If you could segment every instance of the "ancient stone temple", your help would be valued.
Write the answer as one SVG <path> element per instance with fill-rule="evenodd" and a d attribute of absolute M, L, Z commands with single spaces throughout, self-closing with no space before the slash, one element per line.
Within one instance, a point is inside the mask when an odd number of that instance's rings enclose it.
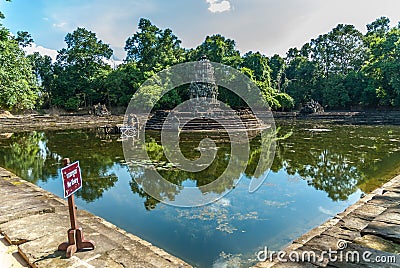
<path fill-rule="evenodd" d="M 190 98 L 191 99 L 181 104 L 178 109 L 161 111 L 156 111 L 152 117 L 146 123 L 145 128 L 153 130 L 172 129 L 180 129 L 183 131 L 215 131 L 218 136 L 224 137 L 221 131 L 232 130 L 242 131 L 244 126 L 247 130 L 249 135 L 251 130 L 258 135 L 260 127 L 260 122 L 254 115 L 250 109 L 232 109 L 226 105 L 218 101 L 218 87 L 213 64 L 208 60 L 206 56 L 202 56 L 199 61 L 195 62 L 189 71 L 194 71 L 193 78 L 188 89 Z M 237 124 L 239 119 L 244 125 Z"/>
<path fill-rule="evenodd" d="M 195 75 L 196 79 L 190 85 L 189 91 L 191 99 L 195 99 L 199 101 L 199 102 L 203 101 L 208 98 L 212 100 L 213 104 L 217 102 L 218 92 L 218 88 L 215 77 L 214 73 L 214 69 L 211 63 L 206 56 L 202 56 L 200 60 L 196 63 L 195 68 Z"/>

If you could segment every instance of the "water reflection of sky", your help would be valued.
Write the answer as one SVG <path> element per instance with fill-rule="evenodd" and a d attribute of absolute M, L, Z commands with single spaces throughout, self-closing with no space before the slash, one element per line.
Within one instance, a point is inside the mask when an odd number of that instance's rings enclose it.
<path fill-rule="evenodd" d="M 399 145 L 400 139 L 400 127 L 336 127 L 330 132 L 313 132 L 298 128 L 290 138 L 279 142 L 272 170 L 260 189 L 254 193 L 248 193 L 250 177 L 244 174 L 234 189 L 220 200 L 207 206 L 195 208 L 178 208 L 159 203 L 153 204 L 148 211 L 144 205 L 146 197 L 134 191 L 132 187 L 132 179 L 123 160 L 121 144 L 115 139 L 111 141 L 87 131 L 18 134 L 7 140 L 0 140 L 0 165 L 9 168 L 24 178 L 28 179 L 49 191 L 62 196 L 62 186 L 59 171 L 61 166 L 59 162 L 64 156 L 80 162 L 87 185 L 76 197 L 78 206 L 104 218 L 118 226 L 156 245 L 196 266 L 203 267 L 223 267 L 228 263 L 234 267 L 241 263 L 245 268 L 255 261 L 255 253 L 266 246 L 272 250 L 278 250 L 305 232 L 315 227 L 358 200 L 362 193 L 372 189 L 391 176 L 400 163 Z M 191 187 L 198 185 L 198 181 L 185 177 L 181 180 L 184 186 Z M 142 176 L 146 173 L 139 168 L 135 176 Z"/>
<path fill-rule="evenodd" d="M 308 230 L 320 224 L 330 217 L 343 210 L 358 199 L 361 194 L 360 190 L 352 194 L 347 201 L 333 202 L 324 191 L 317 191 L 298 175 L 293 176 L 288 175 L 283 168 L 278 172 L 271 172 L 261 188 L 255 193 L 248 193 L 249 178 L 244 177 L 233 191 L 217 202 L 204 207 L 183 209 L 161 204 L 151 211 L 144 211 L 142 198 L 132 194 L 129 184 L 131 180 L 126 165 L 116 164 L 106 172 L 117 175 L 119 179 L 113 188 L 103 193 L 103 197 L 94 202 L 88 203 L 77 197 L 77 206 L 105 218 L 116 225 L 145 239 L 175 255 L 179 256 L 193 264 L 208 267 L 212 262 L 219 265 L 228 262 L 241 262 L 245 264 L 256 260 L 254 253 L 266 245 L 272 250 L 279 249 Z M 62 186 L 59 178 L 50 178 L 46 183 L 38 182 L 39 186 L 62 197 Z"/>

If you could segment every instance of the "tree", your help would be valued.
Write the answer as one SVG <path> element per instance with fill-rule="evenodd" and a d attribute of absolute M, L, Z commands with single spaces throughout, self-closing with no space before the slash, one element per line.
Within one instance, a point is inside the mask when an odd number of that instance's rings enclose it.
<path fill-rule="evenodd" d="M 400 25 L 389 30 L 387 30 L 388 24 L 388 20 L 382 18 L 369 25 L 375 25 L 375 27 L 370 26 L 370 30 L 367 34 L 367 39 L 370 46 L 371 54 L 370 58 L 363 68 L 363 72 L 370 78 L 369 83 L 369 87 L 371 91 L 375 91 L 379 100 L 379 104 L 385 106 L 400 106 L 400 79 L 398 75 L 400 71 Z"/>
<path fill-rule="evenodd" d="M 390 28 L 390 19 L 386 17 L 380 17 L 373 22 L 367 25 L 367 32 L 366 37 L 373 36 L 377 37 L 375 36 L 383 37 L 389 32 Z"/>
<path fill-rule="evenodd" d="M 311 56 L 312 60 L 317 63 L 322 72 L 325 77 L 328 77 L 331 73 L 336 74 L 340 73 L 345 74 L 353 70 L 359 71 L 367 56 L 362 34 L 352 25 L 346 25 L 340 24 L 328 33 L 321 35 L 316 39 L 312 39 L 310 44 Z"/>
<path fill-rule="evenodd" d="M 134 61 L 138 63 L 138 67 L 144 72 L 155 71 L 155 72 L 160 71 L 165 68 L 176 64 L 183 61 L 184 57 L 184 50 L 180 47 L 181 41 L 174 35 L 170 29 L 162 30 L 153 24 L 147 19 L 141 18 L 138 25 L 138 31 L 133 36 L 128 38 L 126 42 L 125 49 L 127 53 L 126 61 L 130 62 Z"/>
<path fill-rule="evenodd" d="M 278 91 L 283 91 L 285 90 L 284 86 L 286 82 L 286 73 L 285 75 L 286 65 L 284 59 L 280 56 L 276 54 L 275 55 L 271 57 L 269 61 L 269 65 L 271 70 L 271 82 L 273 87 L 278 89 Z"/>
<path fill-rule="evenodd" d="M 283 85 L 284 91 L 294 98 L 296 106 L 299 107 L 307 102 L 311 99 L 321 100 L 318 94 L 318 85 L 321 80 L 318 71 L 317 64 L 300 55 L 299 51 L 293 49 L 289 51 L 287 59 L 286 57 L 287 65 L 285 75 L 285 80 Z"/>
<path fill-rule="evenodd" d="M 322 94 L 322 103 L 330 107 L 337 108 L 341 108 L 348 107 L 350 100 L 348 88 L 346 88 L 345 83 L 346 76 L 341 74 L 333 74 L 327 79 L 321 81 L 323 87 Z"/>
<path fill-rule="evenodd" d="M 268 64 L 268 58 L 260 53 L 258 52 L 254 53 L 251 51 L 245 54 L 242 58 L 242 60 L 241 67 L 245 67 L 250 69 L 253 71 L 255 79 L 258 81 L 262 81 L 263 82 L 272 80 L 270 76 L 271 70 Z"/>
<path fill-rule="evenodd" d="M 53 85 L 54 77 L 54 66 L 51 57 L 47 56 L 48 55 L 43 56 L 38 53 L 40 52 L 35 52 L 27 56 L 31 63 L 33 72 L 35 75 L 39 85 L 41 93 L 41 98 L 45 107 L 51 106 L 51 100 L 52 98 L 51 93 L 51 89 Z"/>
<path fill-rule="evenodd" d="M 141 18 L 138 25 L 138 32 L 133 35 L 133 36 L 128 38 L 126 42 L 125 49 L 127 53 L 126 61 L 133 61 L 140 62 L 143 64 L 153 63 L 155 57 L 154 53 L 157 45 L 157 40 L 159 37 L 161 31 L 158 27 L 154 25 L 147 19 Z"/>
<path fill-rule="evenodd" d="M 292 97 L 285 93 L 280 92 L 270 86 L 270 80 L 262 81 L 257 81 L 252 69 L 245 67 L 241 67 L 240 71 L 251 79 L 258 87 L 261 91 L 262 95 L 264 99 L 268 104 L 271 109 L 278 110 L 278 109 L 285 110 L 290 110 L 294 105 L 294 101 Z M 236 106 L 231 104 L 232 100 L 236 100 L 236 103 L 242 103 L 240 98 L 235 95 L 232 97 L 228 98 L 228 103 L 232 106 Z M 235 99 L 240 99 L 238 100 Z"/>
<path fill-rule="evenodd" d="M 349 103 L 352 106 L 356 108 L 365 107 L 376 107 L 378 103 L 375 90 L 372 90 L 369 84 L 370 79 L 361 71 L 357 72 L 354 71 L 347 74 L 343 81 L 345 87 L 348 94 L 350 100 Z"/>
<path fill-rule="evenodd" d="M 111 58 L 113 52 L 109 45 L 104 43 L 100 40 L 97 39 L 96 34 L 83 28 L 78 27 L 73 33 L 68 33 L 65 38 L 65 41 L 67 45 L 67 48 L 62 49 L 58 52 L 57 61 L 63 66 L 80 65 L 87 68 L 92 67 L 102 67 L 106 66 L 105 60 Z M 90 69 L 86 71 L 91 71 Z"/>
<path fill-rule="evenodd" d="M 190 51 L 188 55 L 188 59 L 192 61 L 196 61 L 200 59 L 205 54 L 210 61 L 220 63 L 236 68 L 240 66 L 241 60 L 240 53 L 235 47 L 235 41 L 227 38 L 219 34 L 215 34 L 217 35 L 207 36 L 204 42 L 195 49 Z"/>
<path fill-rule="evenodd" d="M 29 33 L 25 31 L 18 31 L 16 36 L 15 39 L 21 47 L 26 47 L 31 46 L 31 45 L 34 41 Z"/>
<path fill-rule="evenodd" d="M 29 60 L 25 56 L 24 51 L 18 47 L 18 43 L 13 38 L 8 30 L 0 26 L 0 109 L 6 109 L 10 110 L 12 109 L 19 110 L 27 108 L 30 109 L 34 107 L 38 98 L 39 91 L 35 77 L 33 74 Z"/>
<path fill-rule="evenodd" d="M 52 93 L 54 100 L 54 104 L 68 109 L 75 110 L 84 105 L 85 107 L 90 106 L 97 102 L 105 102 L 105 98 L 104 89 L 97 79 L 102 79 L 106 76 L 104 72 L 111 72 L 111 67 L 103 61 L 110 59 L 113 53 L 109 45 L 97 39 L 96 34 L 83 28 L 78 28 L 72 33 L 68 33 L 65 38 L 67 48 L 62 49 L 58 52 L 57 61 L 54 68 L 54 72 L 56 77 Z"/>
<path fill-rule="evenodd" d="M 136 62 L 132 61 L 124 64 L 119 65 L 117 69 L 114 70 L 109 73 L 105 81 L 105 87 L 109 93 L 110 104 L 115 106 L 124 106 L 128 105 L 133 95 L 143 82 L 144 78 L 142 73 L 138 67 Z"/>
<path fill-rule="evenodd" d="M 288 56 L 294 64 L 297 61 L 298 66 L 291 70 L 306 71 L 310 76 L 300 74 L 300 78 L 293 78 L 298 81 L 297 92 L 292 90 L 294 89 L 292 84 L 289 94 L 294 94 L 295 99 L 303 103 L 311 98 L 330 108 L 344 108 L 355 102 L 349 98 L 358 94 L 352 94 L 353 89 L 346 86 L 353 83 L 346 83 L 347 75 L 359 72 L 368 56 L 368 51 L 364 41 L 363 35 L 352 25 L 347 25 L 339 24 L 327 34 L 320 35 L 319 37 L 304 45 L 301 50 L 292 50 Z M 303 80 L 309 80 L 309 83 Z"/>

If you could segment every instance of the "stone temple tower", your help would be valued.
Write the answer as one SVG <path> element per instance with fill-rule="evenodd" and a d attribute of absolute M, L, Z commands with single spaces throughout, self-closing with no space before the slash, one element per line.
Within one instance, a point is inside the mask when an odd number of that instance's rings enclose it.
<path fill-rule="evenodd" d="M 211 102 L 213 103 L 217 103 L 218 91 L 218 86 L 217 86 L 213 67 L 211 63 L 206 56 L 202 56 L 195 66 L 195 73 L 196 81 L 191 82 L 189 90 L 190 96 L 191 99 L 195 99 L 200 102 L 205 101 L 206 98 L 212 99 Z"/>

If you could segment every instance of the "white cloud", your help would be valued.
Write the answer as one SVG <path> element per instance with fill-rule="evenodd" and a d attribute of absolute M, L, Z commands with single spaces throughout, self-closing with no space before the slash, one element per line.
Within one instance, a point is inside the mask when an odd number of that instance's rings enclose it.
<path fill-rule="evenodd" d="M 60 23 L 54 23 L 53 26 L 55 28 L 62 28 L 68 24 L 66 22 L 62 22 Z"/>
<path fill-rule="evenodd" d="M 300 47 L 311 39 L 329 31 L 339 23 L 346 23 L 355 25 L 359 30 L 365 31 L 365 25 L 384 15 L 389 17 L 395 26 L 400 19 L 399 11 L 400 5 L 400 0 L 385 0 L 379 1 L 367 0 L 363 1 L 363 12 L 359 12 L 360 5 L 358 1 L 339 0 L 333 1 L 309 0 L 287 0 L 283 1 L 271 0 L 248 0 L 244 1 L 226 0 L 183 1 L 177 0 L 130 0 L 114 0 L 113 5 L 104 0 L 89 0 L 85 1 L 74 0 L 70 1 L 44 1 L 43 13 L 40 18 L 45 17 L 49 19 L 46 24 L 36 31 L 30 28 L 33 24 L 28 20 L 23 28 L 31 32 L 38 45 L 56 49 L 60 49 L 65 46 L 64 39 L 65 35 L 79 27 L 84 27 L 89 30 L 96 33 L 98 38 L 111 45 L 117 58 L 122 60 L 126 55 L 124 50 L 125 40 L 137 30 L 137 23 L 141 17 L 149 19 L 161 29 L 170 28 L 182 41 L 182 45 L 187 48 L 195 47 L 203 42 L 206 36 L 219 33 L 226 37 L 236 41 L 237 48 L 242 53 L 249 51 L 259 51 L 269 56 L 277 53 L 284 56 L 290 47 Z M 62 21 L 66 23 L 62 28 L 52 27 L 53 23 L 61 26 Z M 186 12 L 173 12 L 178 9 Z"/>
<path fill-rule="evenodd" d="M 324 214 L 331 216 L 334 216 L 335 214 L 334 212 L 328 209 L 326 209 L 321 206 L 320 207 L 319 205 L 318 210 Z"/>
<path fill-rule="evenodd" d="M 44 46 L 38 46 L 34 43 L 33 42 L 32 46 L 25 47 L 24 50 L 27 54 L 32 54 L 35 52 L 39 52 L 42 56 L 47 55 L 51 57 L 53 61 L 55 61 L 58 53 L 57 50 L 55 50 L 43 47 Z"/>
<path fill-rule="evenodd" d="M 206 0 L 206 1 L 209 5 L 209 6 L 208 10 L 213 13 L 220 13 L 231 10 L 231 5 L 229 1 L 225 0 Z"/>
<path fill-rule="evenodd" d="M 105 63 L 109 65 L 113 68 L 115 68 L 124 63 L 123 61 L 119 60 L 114 60 L 113 58 L 111 59 L 108 60 L 108 59 L 103 60 Z"/>

